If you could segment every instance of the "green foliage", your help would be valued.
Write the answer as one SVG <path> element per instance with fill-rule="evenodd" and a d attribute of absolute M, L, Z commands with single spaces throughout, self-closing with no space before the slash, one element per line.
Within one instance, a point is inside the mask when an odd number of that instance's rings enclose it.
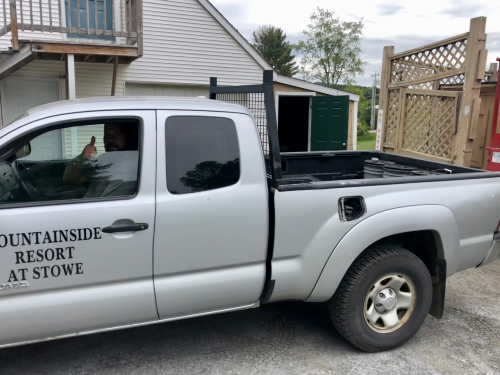
<path fill-rule="evenodd" d="M 357 134 L 358 136 L 366 134 L 370 130 L 371 106 L 371 101 L 367 100 L 365 96 L 365 91 L 363 87 L 357 86 L 345 86 L 344 90 L 351 93 L 356 94 L 360 96 L 360 100 L 358 104 L 358 123 Z"/>
<path fill-rule="evenodd" d="M 310 15 L 311 23 L 302 33 L 308 38 L 304 41 L 300 41 L 295 48 L 298 53 L 302 55 L 301 66 L 299 74 L 308 80 L 318 81 L 327 86 L 331 87 L 340 83 L 347 84 L 353 84 L 355 76 L 363 74 L 366 63 L 361 60 L 361 39 L 364 26 L 362 20 L 358 22 L 344 22 L 332 12 L 318 7 L 317 12 Z"/>
<path fill-rule="evenodd" d="M 237 159 L 223 163 L 215 161 L 207 161 L 197 164 L 193 170 L 187 172 L 180 180 L 184 185 L 192 188 L 193 192 L 203 191 L 217 189 L 223 187 L 232 185 L 238 182 L 240 171 L 240 165 L 238 157 Z"/>
<path fill-rule="evenodd" d="M 370 125 L 365 122 L 359 119 L 358 118 L 357 131 L 357 136 L 359 136 L 366 135 L 370 130 Z"/>
<path fill-rule="evenodd" d="M 367 133 L 365 134 L 357 137 L 357 150 L 373 150 L 375 149 L 376 141 L 376 133 Z"/>
<path fill-rule="evenodd" d="M 297 73 L 298 69 L 295 62 L 295 57 L 292 53 L 293 49 L 289 42 L 286 41 L 286 35 L 281 28 L 275 27 L 271 25 L 263 25 L 265 26 L 260 26 L 258 30 L 253 32 L 253 46 L 269 65 L 279 74 L 284 76 L 291 77 Z"/>
<path fill-rule="evenodd" d="M 367 100 L 371 100 L 372 96 L 372 87 L 370 86 L 350 85 L 343 85 L 339 84 L 337 85 L 333 85 L 332 88 L 344 91 L 348 91 L 347 89 L 348 87 L 352 87 L 357 89 L 361 89 L 363 91 L 364 95 Z M 377 98 L 378 98 L 380 91 L 380 90 L 377 86 L 376 90 Z"/>

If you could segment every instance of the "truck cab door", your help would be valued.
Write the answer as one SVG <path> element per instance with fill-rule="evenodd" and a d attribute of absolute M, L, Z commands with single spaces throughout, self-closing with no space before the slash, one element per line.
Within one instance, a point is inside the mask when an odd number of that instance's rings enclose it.
<path fill-rule="evenodd" d="M 156 123 L 154 111 L 104 111 L 55 116 L 20 127 L 1 138 L 0 156 L 13 147 L 19 147 L 33 140 L 32 147 L 42 144 L 36 140 L 56 131 L 62 140 L 61 147 L 62 158 L 52 160 L 52 153 L 31 149 L 31 157 L 8 157 L 0 163 L 0 318 L 0 345 L 24 342 L 157 320 L 152 277 L 152 255 L 155 209 L 155 195 Z M 82 151 L 88 143 L 96 149 L 89 160 L 84 159 Z M 23 147 L 17 155 L 21 155 L 29 148 Z M 69 178 L 69 171 L 80 179 Z"/>
<path fill-rule="evenodd" d="M 154 280 L 159 316 L 164 319 L 236 308 L 246 308 L 258 302 L 264 286 L 268 235 L 268 198 L 263 156 L 256 126 L 251 117 L 241 114 L 213 112 L 158 111 L 157 137 L 157 204 L 154 249 Z"/>

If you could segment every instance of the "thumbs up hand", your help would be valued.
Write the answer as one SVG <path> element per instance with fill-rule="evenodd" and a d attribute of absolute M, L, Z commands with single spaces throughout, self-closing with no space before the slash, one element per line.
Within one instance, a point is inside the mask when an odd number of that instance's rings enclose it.
<path fill-rule="evenodd" d="M 96 139 L 93 135 L 90 142 L 84 149 L 82 155 L 85 160 L 89 160 L 96 157 L 97 153 L 97 148 L 96 150 L 95 143 Z"/>

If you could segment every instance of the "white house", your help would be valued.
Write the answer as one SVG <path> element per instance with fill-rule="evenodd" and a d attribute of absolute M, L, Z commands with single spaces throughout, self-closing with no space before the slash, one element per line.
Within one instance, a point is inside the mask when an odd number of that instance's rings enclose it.
<path fill-rule="evenodd" d="M 5 126 L 31 107 L 62 99 L 117 95 L 150 96 L 208 96 L 209 77 L 217 77 L 219 85 L 244 85 L 261 83 L 263 71 L 272 69 L 208 0 L 0 0 L 0 41 L 1 123 Z M 282 132 L 288 129 L 284 114 L 295 108 L 304 108 L 299 115 L 306 119 L 300 126 L 302 133 L 309 134 L 299 147 L 311 149 L 311 109 L 312 97 L 349 95 L 349 127 L 348 148 L 355 148 L 357 121 L 357 103 L 360 98 L 356 95 L 295 79 L 280 76 L 274 73 L 277 113 L 283 120 L 278 124 Z"/>

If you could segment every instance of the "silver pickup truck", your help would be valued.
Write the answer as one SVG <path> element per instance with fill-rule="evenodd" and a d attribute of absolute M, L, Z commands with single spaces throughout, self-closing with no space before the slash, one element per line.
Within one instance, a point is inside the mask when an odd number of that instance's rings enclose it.
<path fill-rule="evenodd" d="M 102 98 L 61 102 L 36 108 L 0 131 L 0 348 L 251 308 L 278 301 L 326 302 L 336 329 L 355 347 L 371 352 L 395 348 L 413 337 L 429 314 L 442 316 L 446 278 L 461 270 L 488 263 L 499 256 L 495 241 L 500 217 L 500 175 L 373 151 L 322 152 L 280 155 L 276 148 L 276 132 L 269 117 L 265 134 L 256 126 L 255 113 L 240 105 L 206 99 L 144 98 Z"/>

